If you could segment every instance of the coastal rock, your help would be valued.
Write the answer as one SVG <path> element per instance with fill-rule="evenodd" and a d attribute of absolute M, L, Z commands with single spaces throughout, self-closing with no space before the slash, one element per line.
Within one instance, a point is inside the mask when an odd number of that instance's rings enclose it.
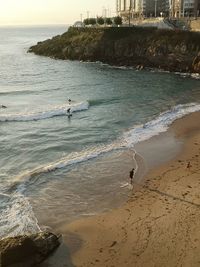
<path fill-rule="evenodd" d="M 12 237 L 4 239 L 0 241 L 0 266 L 3 267 L 11 266 L 30 267 L 34 266 L 47 258 L 49 254 L 53 252 L 60 244 L 59 238 L 55 235 L 49 232 L 39 232 L 39 233 L 26 236 L 27 235 L 22 236 Z"/>
<path fill-rule="evenodd" d="M 74 60 L 93 61 L 99 61 L 113 65 L 126 66 L 131 66 L 135 67 L 141 65 L 145 68 L 160 68 L 168 71 L 189 72 L 195 72 L 200 73 L 199 61 L 200 43 L 200 37 L 199 33 L 184 31 L 160 30 L 153 28 L 126 27 L 96 28 L 80 28 L 78 29 L 71 27 L 67 32 L 61 35 L 37 44 L 29 49 L 29 51 L 39 55 L 48 56 L 53 58 Z"/>
<path fill-rule="evenodd" d="M 199 73 L 200 73 L 200 52 L 195 58 L 192 65 L 193 65 L 194 72 Z"/>

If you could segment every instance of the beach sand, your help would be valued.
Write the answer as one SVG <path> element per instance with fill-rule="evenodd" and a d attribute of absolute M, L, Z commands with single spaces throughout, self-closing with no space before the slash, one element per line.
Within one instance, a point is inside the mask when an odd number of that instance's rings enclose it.
<path fill-rule="evenodd" d="M 150 170 L 147 175 L 140 180 L 135 182 L 132 195 L 126 203 L 119 208 L 107 213 L 92 217 L 81 219 L 69 224 L 61 226 L 59 230 L 63 235 L 64 244 L 70 249 L 71 266 L 84 267 L 96 266 L 99 267 L 132 267 L 138 266 L 142 267 L 159 266 L 200 266 L 200 256 L 199 252 L 200 246 L 200 196 L 199 192 L 200 184 L 200 166 L 199 162 L 200 158 L 200 112 L 196 112 L 174 122 L 170 128 L 167 134 L 173 135 L 177 141 L 183 143 L 180 153 L 173 159 Z M 158 149 L 157 154 L 162 156 L 162 149 Z"/>

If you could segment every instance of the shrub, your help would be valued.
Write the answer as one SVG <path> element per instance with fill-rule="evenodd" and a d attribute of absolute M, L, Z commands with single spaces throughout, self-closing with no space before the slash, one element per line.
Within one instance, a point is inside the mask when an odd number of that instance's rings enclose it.
<path fill-rule="evenodd" d="M 102 17 L 98 17 L 97 19 L 97 23 L 100 25 L 103 25 L 105 23 L 103 18 Z"/>
<path fill-rule="evenodd" d="M 111 18 L 106 18 L 105 22 L 106 22 L 107 25 L 112 25 L 113 22 L 112 22 Z"/>
<path fill-rule="evenodd" d="M 117 25 L 121 25 L 122 23 L 122 18 L 119 16 L 115 17 L 114 18 L 114 23 Z"/>

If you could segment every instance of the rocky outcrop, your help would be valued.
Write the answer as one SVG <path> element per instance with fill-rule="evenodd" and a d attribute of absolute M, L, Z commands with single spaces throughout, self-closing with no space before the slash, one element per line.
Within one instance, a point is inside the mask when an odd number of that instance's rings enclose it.
<path fill-rule="evenodd" d="M 39 263 L 46 259 L 48 255 L 54 251 L 58 247 L 60 243 L 59 238 L 55 235 L 51 233 L 47 232 L 42 232 L 27 236 L 26 235 L 22 236 L 12 237 L 4 239 L 0 241 L 0 266 L 3 267 L 11 266 L 29 267 L 35 266 Z"/>
<path fill-rule="evenodd" d="M 200 73 L 200 52 L 195 58 L 192 65 L 193 65 L 193 68 L 196 73 Z"/>
<path fill-rule="evenodd" d="M 128 28 L 122 27 L 120 28 L 114 27 L 112 28 L 97 29 L 87 28 L 78 29 L 76 28 L 69 28 L 68 32 L 61 35 L 37 44 L 29 49 L 29 52 L 33 52 L 36 54 L 50 57 L 60 59 L 80 60 L 87 61 L 99 61 L 113 65 L 137 66 L 141 66 L 153 68 L 159 68 L 170 71 L 191 72 L 199 72 L 198 64 L 196 61 L 198 60 L 197 56 L 200 50 L 200 33 L 185 31 L 159 30 L 155 28 L 144 28 L 132 27 Z"/>

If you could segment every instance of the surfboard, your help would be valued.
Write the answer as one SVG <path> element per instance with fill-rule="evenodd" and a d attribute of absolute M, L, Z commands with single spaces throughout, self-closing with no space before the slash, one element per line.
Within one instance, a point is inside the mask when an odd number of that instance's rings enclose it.
<path fill-rule="evenodd" d="M 128 183 L 124 183 L 120 186 L 121 188 L 128 187 L 126 188 L 132 189 L 133 188 L 133 184 L 132 186 L 131 184 L 127 182 Z"/>

